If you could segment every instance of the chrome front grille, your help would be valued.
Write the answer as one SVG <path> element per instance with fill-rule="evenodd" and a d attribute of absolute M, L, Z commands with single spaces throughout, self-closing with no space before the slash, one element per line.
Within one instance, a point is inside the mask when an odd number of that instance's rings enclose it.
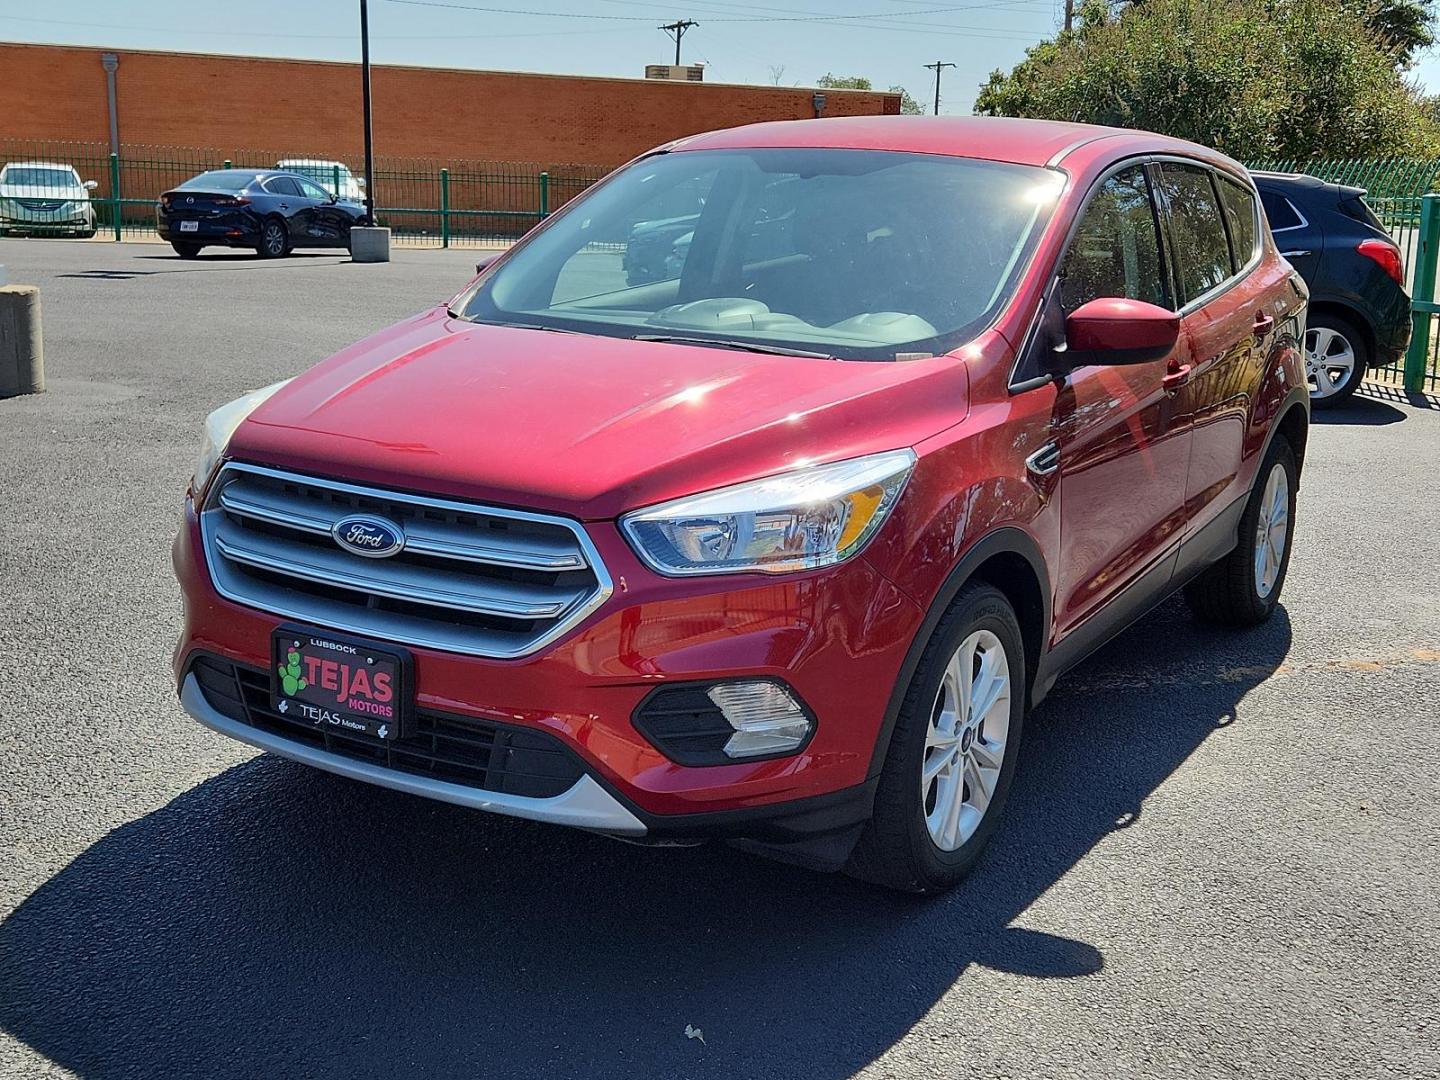
<path fill-rule="evenodd" d="M 212 487 L 201 519 L 206 558 L 217 590 L 229 599 L 284 617 L 400 643 L 497 658 L 514 658 L 532 653 L 578 624 L 610 596 L 611 581 L 582 526 L 567 519 L 400 493 L 232 462 L 224 467 Z M 358 513 L 379 514 L 403 527 L 404 548 L 389 558 L 366 558 L 339 547 L 331 531 L 340 520 Z"/>

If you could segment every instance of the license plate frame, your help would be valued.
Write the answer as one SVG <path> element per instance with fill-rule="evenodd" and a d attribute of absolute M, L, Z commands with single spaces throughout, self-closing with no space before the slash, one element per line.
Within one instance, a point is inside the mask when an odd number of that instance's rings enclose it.
<path fill-rule="evenodd" d="M 304 626 L 282 625 L 271 634 L 271 708 L 287 720 L 364 741 L 388 743 L 404 738 L 414 729 L 414 660 L 409 651 L 392 645 Z"/>

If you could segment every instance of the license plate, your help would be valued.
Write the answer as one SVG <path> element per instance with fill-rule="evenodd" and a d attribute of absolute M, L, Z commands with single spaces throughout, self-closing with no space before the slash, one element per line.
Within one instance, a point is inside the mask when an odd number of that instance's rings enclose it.
<path fill-rule="evenodd" d="M 181 221 L 179 224 L 179 231 L 184 232 L 198 232 L 199 221 Z"/>
<path fill-rule="evenodd" d="M 401 738 L 408 730 L 412 708 L 412 659 L 406 651 L 358 639 L 293 627 L 281 627 L 272 634 L 272 707 L 287 719 L 343 734 L 389 741 Z"/>

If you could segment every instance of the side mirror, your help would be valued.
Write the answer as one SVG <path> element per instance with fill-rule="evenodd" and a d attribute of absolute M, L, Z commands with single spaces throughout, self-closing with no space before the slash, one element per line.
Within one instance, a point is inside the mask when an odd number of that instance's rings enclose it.
<path fill-rule="evenodd" d="M 1176 313 L 1143 301 L 1105 297 L 1089 301 L 1068 316 L 1065 323 L 1066 348 L 1063 354 L 1068 367 L 1078 367 L 1088 365 L 1130 365 L 1148 363 L 1165 358 L 1174 350 L 1179 338 L 1180 318 Z"/>
<path fill-rule="evenodd" d="M 95 191 L 98 187 L 98 182 L 92 179 L 84 181 L 83 186 L 86 190 Z"/>
<path fill-rule="evenodd" d="M 475 264 L 475 271 L 477 275 L 482 273 L 498 259 L 505 252 L 494 252 L 485 254 L 478 258 Z"/>

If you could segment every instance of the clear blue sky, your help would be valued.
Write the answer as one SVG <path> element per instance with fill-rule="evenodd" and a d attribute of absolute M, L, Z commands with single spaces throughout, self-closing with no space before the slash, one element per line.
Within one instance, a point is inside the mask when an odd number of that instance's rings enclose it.
<path fill-rule="evenodd" d="M 708 63 L 708 81 L 770 84 L 777 76 L 783 84 L 809 85 L 826 72 L 865 75 L 879 87 L 903 85 L 929 109 L 934 75 L 921 66 L 938 59 L 958 65 L 944 74 L 941 112 L 968 113 L 978 86 L 994 67 L 1009 68 L 1022 57 L 1025 47 L 1055 32 L 1063 0 L 582 0 L 370 0 L 373 58 L 376 62 L 639 77 L 645 64 L 673 60 L 673 43 L 655 26 L 682 17 L 701 23 L 684 37 L 684 61 Z M 0 0 L 0 39 L 347 60 L 358 59 L 357 0 L 147 0 L 146 4 L 99 0 L 73 0 L 46 6 L 31 0 Z M 1412 74 L 1431 89 L 1440 88 L 1440 57 L 1431 51 Z"/>

